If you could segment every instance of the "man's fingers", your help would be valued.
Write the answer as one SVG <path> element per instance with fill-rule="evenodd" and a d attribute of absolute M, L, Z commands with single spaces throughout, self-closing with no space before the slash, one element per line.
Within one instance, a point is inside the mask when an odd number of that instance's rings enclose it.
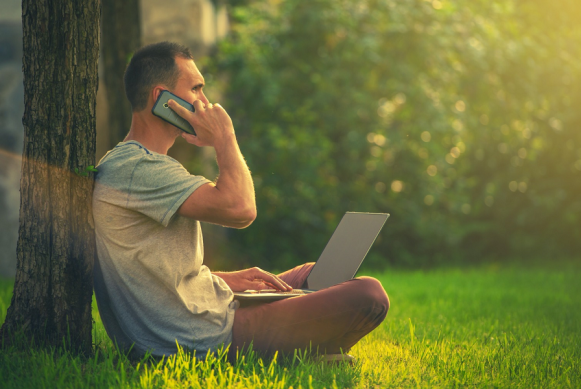
<path fill-rule="evenodd" d="M 187 115 L 189 115 L 193 112 L 191 112 L 185 108 L 180 105 L 172 99 L 171 98 L 168 102 L 169 107 L 180 116 L 187 119 Z"/>
<path fill-rule="evenodd" d="M 275 287 L 276 286 L 269 283 L 263 282 L 258 282 L 254 288 L 255 290 L 274 289 L 279 290 L 279 289 Z M 256 281 L 258 281 L 257 279 Z"/>
<path fill-rule="evenodd" d="M 265 281 L 264 283 L 263 281 L 263 285 L 267 288 L 269 288 L 276 289 L 275 285 L 271 283 Z"/>
<path fill-rule="evenodd" d="M 191 143 L 189 144 L 199 145 L 199 138 L 195 135 L 182 132 L 181 136 L 187 141 L 185 142 Z"/>
<path fill-rule="evenodd" d="M 270 285 L 278 290 L 289 291 L 293 289 L 288 284 L 278 277 L 270 273 L 260 270 L 261 274 L 260 277 L 264 282 L 265 284 Z"/>
<path fill-rule="evenodd" d="M 205 106 L 201 100 L 195 100 L 193 103 L 193 104 L 195 111 L 200 112 L 206 111 L 205 110 Z"/>

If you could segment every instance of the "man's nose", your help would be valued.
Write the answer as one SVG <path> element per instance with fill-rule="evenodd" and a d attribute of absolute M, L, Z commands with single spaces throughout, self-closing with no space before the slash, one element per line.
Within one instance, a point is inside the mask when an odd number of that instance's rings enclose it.
<path fill-rule="evenodd" d="M 205 105 L 209 104 L 209 100 L 208 100 L 203 92 L 202 93 L 200 97 L 200 99 Z"/>

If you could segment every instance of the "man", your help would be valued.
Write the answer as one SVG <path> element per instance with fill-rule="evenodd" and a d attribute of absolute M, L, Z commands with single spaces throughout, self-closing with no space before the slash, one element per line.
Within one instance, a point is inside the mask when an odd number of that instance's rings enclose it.
<path fill-rule="evenodd" d="M 211 104 L 203 93 L 204 79 L 187 48 L 174 43 L 164 42 L 144 47 L 135 53 L 127 68 L 124 79 L 126 94 L 132 106 L 132 125 L 126 138 L 104 156 L 98 166 L 93 204 L 98 256 L 95 266 L 94 284 L 100 314 L 108 334 L 120 347 L 141 355 L 148 351 L 157 356 L 174 354 L 178 345 L 194 350 L 199 358 L 223 344 L 230 345 L 229 358 L 235 359 L 237 351 L 252 344 L 255 351 L 267 356 L 277 352 L 286 353 L 310 347 L 321 354 L 338 354 L 346 351 L 384 319 L 389 306 L 387 295 L 377 280 L 363 277 L 308 295 L 241 309 L 233 297 L 233 291 L 272 288 L 288 291 L 303 285 L 313 264 L 305 264 L 277 276 L 257 268 L 228 273 L 211 272 L 203 263 L 203 244 L 199 220 L 235 228 L 248 227 L 257 216 L 252 177 L 239 149 L 231 119 L 219 104 Z M 166 153 L 179 135 L 194 146 L 209 146 L 215 149 L 220 174 L 215 183 L 200 176 L 192 175 Z M 169 107 L 190 122 L 196 133 L 194 137 L 151 114 L 152 107 L 162 90 L 167 90 L 187 101 L 193 102 L 195 113 L 189 112 L 170 99 Z"/>

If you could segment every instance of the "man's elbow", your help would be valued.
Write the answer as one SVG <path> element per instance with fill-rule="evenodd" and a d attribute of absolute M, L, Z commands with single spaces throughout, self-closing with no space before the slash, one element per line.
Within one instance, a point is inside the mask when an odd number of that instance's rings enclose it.
<path fill-rule="evenodd" d="M 235 228 L 242 229 L 250 226 L 257 216 L 257 211 L 255 206 L 251 206 L 243 209 L 238 212 L 237 218 L 236 225 L 232 226 Z"/>
<path fill-rule="evenodd" d="M 238 228 L 239 229 L 249 227 L 256 218 L 256 205 L 252 204 L 237 207 L 236 209 L 231 212 L 231 223 L 229 223 L 228 227 Z"/>

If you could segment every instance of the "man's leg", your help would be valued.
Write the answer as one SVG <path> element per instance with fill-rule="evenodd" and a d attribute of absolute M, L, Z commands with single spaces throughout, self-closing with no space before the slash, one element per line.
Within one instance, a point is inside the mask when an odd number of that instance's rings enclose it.
<path fill-rule="evenodd" d="M 290 354 L 296 349 L 311 349 L 322 354 L 326 353 L 330 354 L 345 353 L 364 336 L 373 330 L 385 319 L 389 306 L 389 300 L 381 284 L 375 279 L 368 277 L 360 277 L 311 294 L 245 308 L 239 308 L 236 312 L 233 329 L 233 339 L 229 356 L 233 361 L 237 350 L 252 344 L 255 351 L 268 357 L 276 352 Z M 278 275 L 295 289 L 302 286 L 313 265 L 307 264 Z"/>
<path fill-rule="evenodd" d="M 277 276 L 294 288 L 298 289 L 303 288 L 306 280 L 311 271 L 314 266 L 315 262 L 310 262 L 296 267 L 292 269 L 285 271 Z"/>

